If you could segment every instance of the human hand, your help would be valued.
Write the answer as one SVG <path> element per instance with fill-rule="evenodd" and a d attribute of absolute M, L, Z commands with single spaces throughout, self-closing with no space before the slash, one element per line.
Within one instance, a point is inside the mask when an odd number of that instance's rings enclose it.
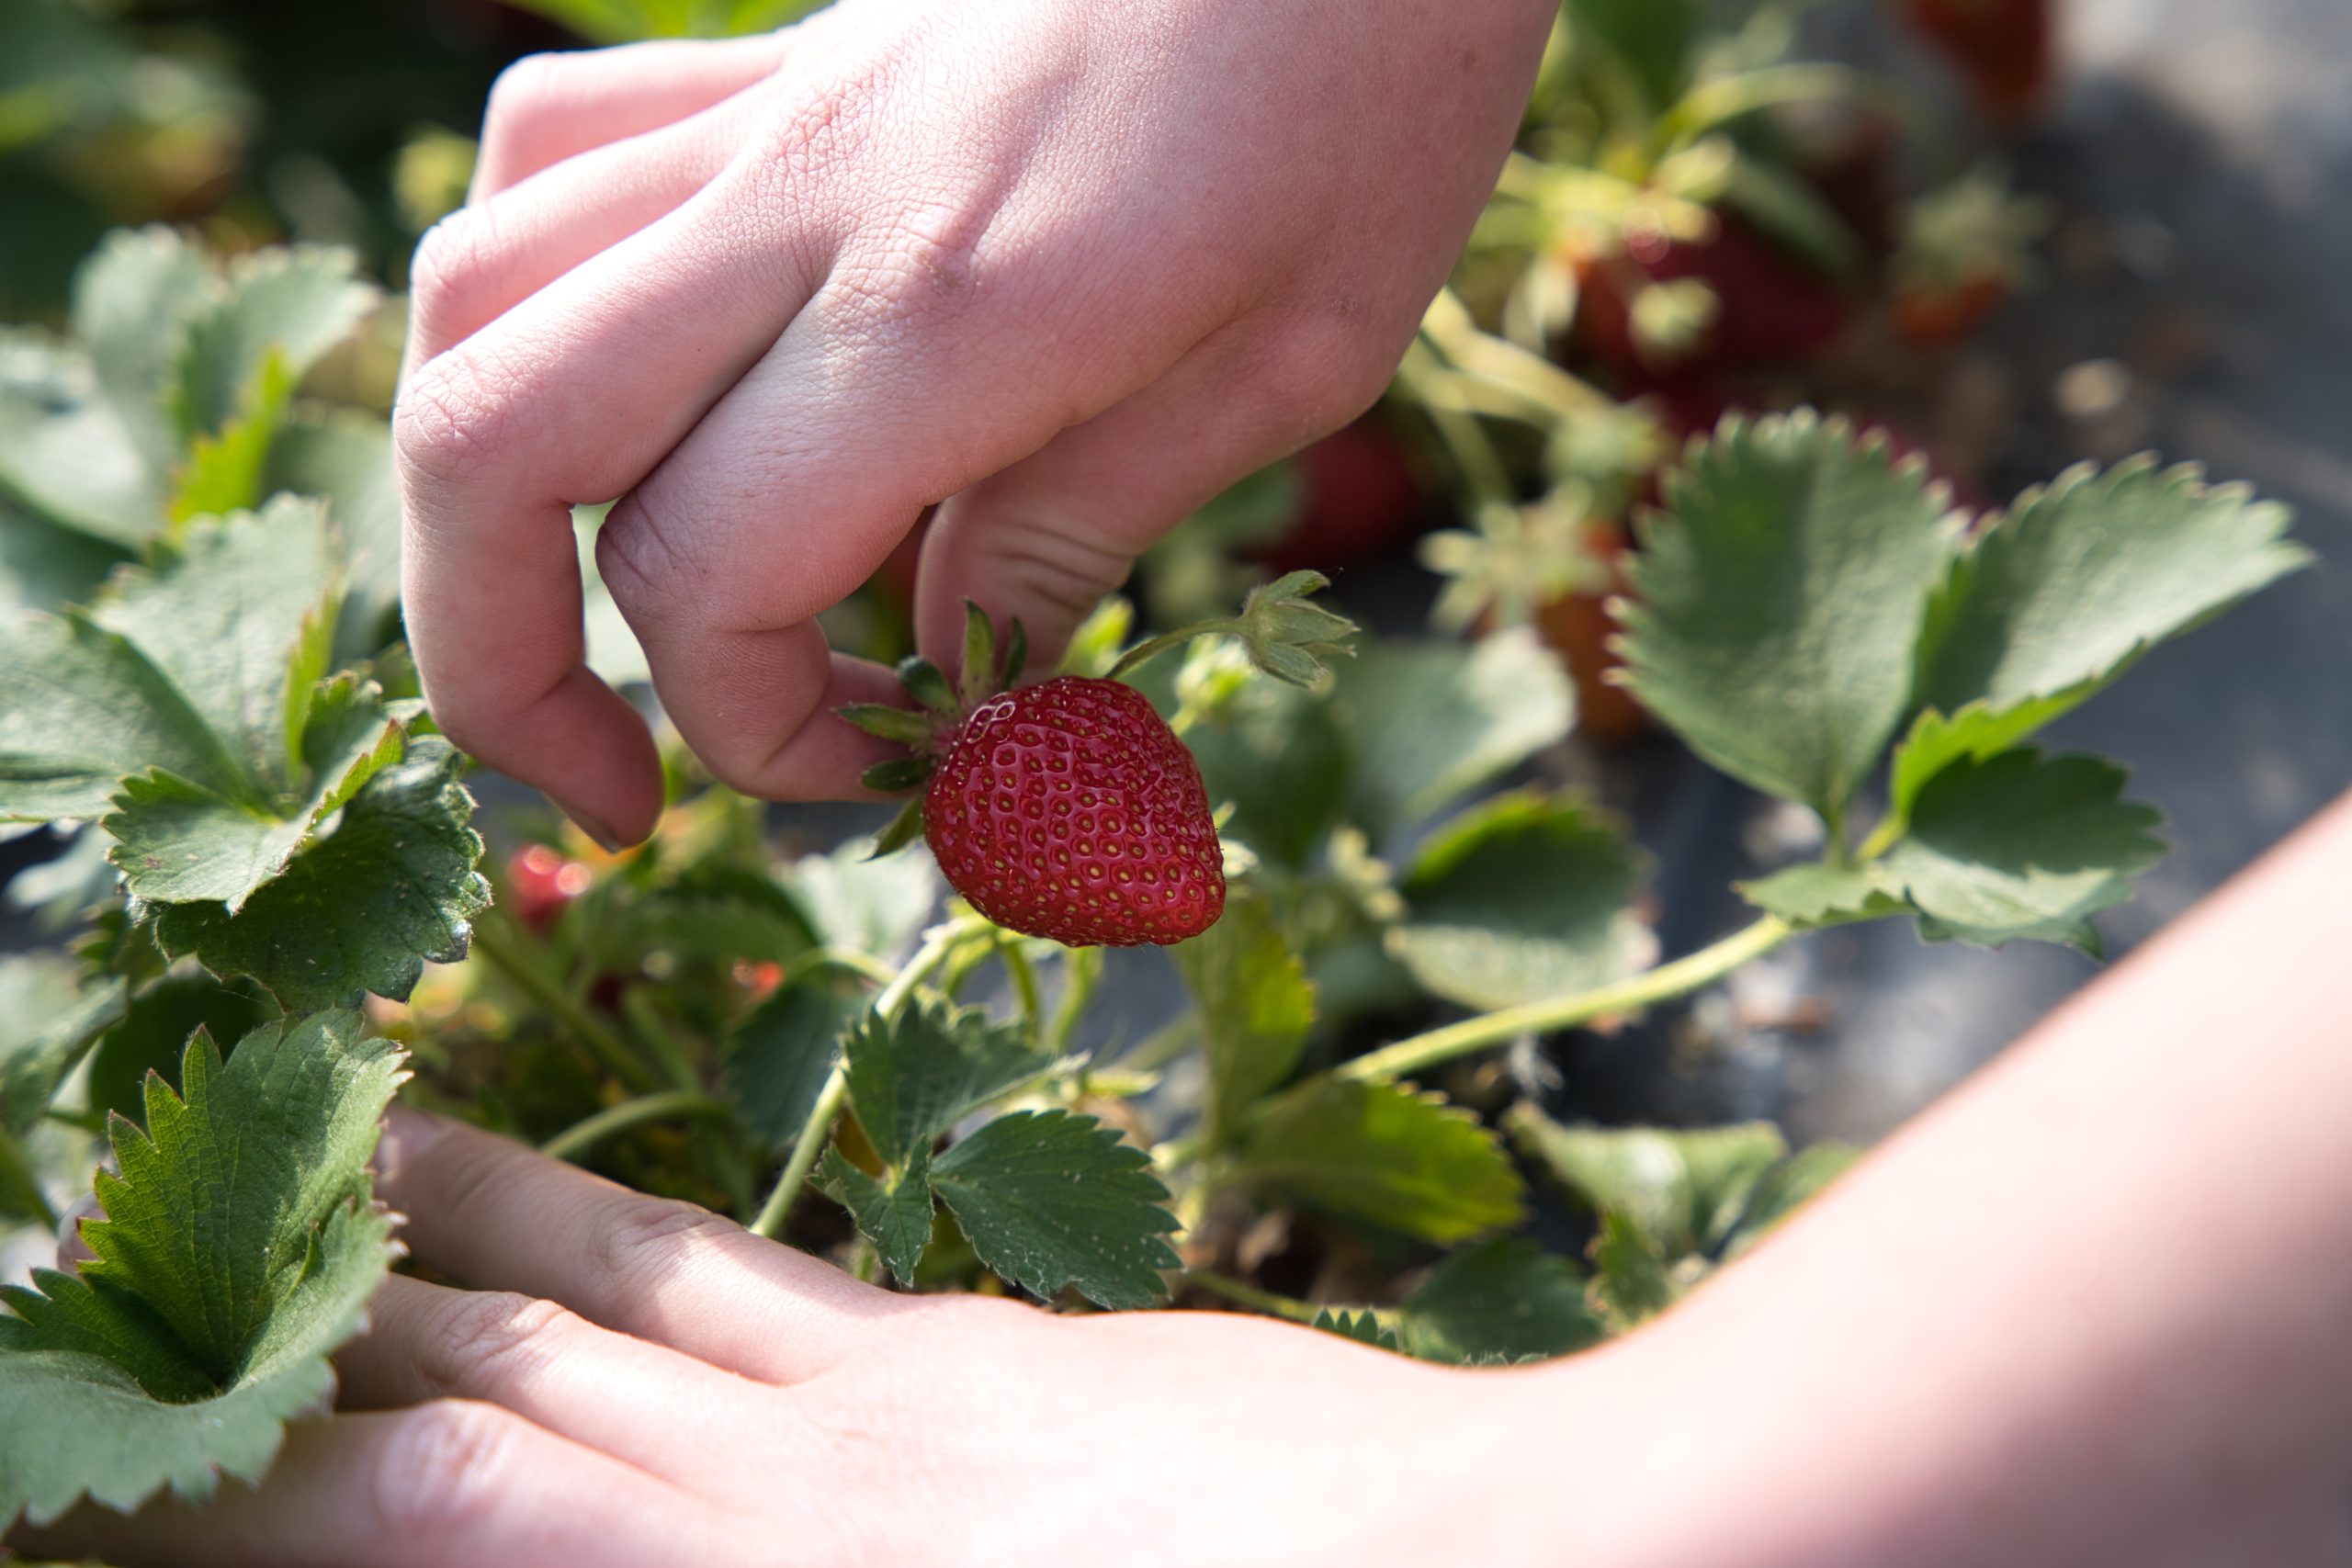
<path fill-rule="evenodd" d="M 696 1208 L 636 1194 L 479 1131 L 396 1110 L 380 1159 L 379 1195 L 410 1216 L 402 1235 L 419 1258 L 483 1292 L 392 1278 L 375 1302 L 370 1330 L 339 1354 L 343 1414 L 290 1428 L 286 1450 L 257 1493 L 229 1485 L 202 1515 L 164 1500 L 128 1520 L 88 1506 L 19 1545 L 126 1564 L 369 1565 L 752 1563 L 964 1565 L 1001 1562 L 1341 1565 L 1533 1559 L 1538 1510 L 1463 1506 L 1518 1463 L 1539 1473 L 1562 1451 L 1496 1418 L 1528 1384 L 1517 1376 L 1446 1371 L 1268 1319 L 1187 1312 L 1058 1317 L 998 1299 L 893 1295 Z"/>
<path fill-rule="evenodd" d="M 813 617 L 858 586 L 932 506 L 918 578 L 918 640 L 952 664 L 966 597 L 1023 625 L 1046 657 L 1145 546 L 1227 484 L 1347 420 L 1375 399 L 1474 222 L 1511 140 L 1555 6 L 1544 0 L 1172 0 L 1104 6 L 1089 0 L 847 0 L 775 38 L 536 58 L 509 72 L 492 99 L 472 203 L 428 233 L 415 265 L 410 369 L 393 423 L 407 524 L 405 623 L 437 720 L 463 748 L 548 793 L 600 839 L 642 838 L 660 807 L 657 758 L 637 713 L 585 670 L 569 505 L 621 497 L 598 537 L 598 566 L 646 650 L 665 711 L 717 776 L 747 793 L 783 799 L 852 795 L 877 744 L 822 714 L 835 705 L 895 696 L 884 671 L 831 654 Z"/>

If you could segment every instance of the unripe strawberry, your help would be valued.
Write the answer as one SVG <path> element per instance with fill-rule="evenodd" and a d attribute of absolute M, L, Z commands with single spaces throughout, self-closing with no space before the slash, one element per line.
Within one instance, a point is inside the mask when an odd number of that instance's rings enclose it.
<path fill-rule="evenodd" d="M 1076 945 L 1168 944 L 1199 934 L 1221 916 L 1225 895 L 1221 852 L 1201 775 L 1193 755 L 1138 691 L 1117 681 L 1065 677 L 992 696 L 972 711 L 948 741 L 925 792 L 924 818 L 929 841 L 946 878 L 982 915 L 1009 929 Z"/>

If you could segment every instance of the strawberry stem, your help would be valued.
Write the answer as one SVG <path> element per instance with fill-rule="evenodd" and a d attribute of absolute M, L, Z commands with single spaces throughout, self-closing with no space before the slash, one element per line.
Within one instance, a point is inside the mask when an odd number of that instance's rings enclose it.
<path fill-rule="evenodd" d="M 774 1240 L 779 1237 L 793 1203 L 814 1168 L 847 1097 L 846 1059 L 836 1062 L 796 1140 L 785 1168 L 750 1227 L 753 1234 Z M 897 1013 L 918 985 L 939 968 L 963 942 L 978 933 L 995 929 L 978 914 L 968 914 L 933 929 L 922 945 L 872 1003 L 876 1014 L 888 1018 Z"/>
<path fill-rule="evenodd" d="M 1525 1035 L 1553 1032 L 1610 1015 L 1629 1014 L 1701 988 L 1775 947 L 1792 934 L 1792 928 L 1776 917 L 1768 916 L 1703 949 L 1622 981 L 1564 996 L 1487 1013 L 1416 1035 L 1352 1059 L 1330 1070 L 1332 1077 L 1352 1081 L 1386 1082 L 1411 1077 L 1430 1067 Z"/>

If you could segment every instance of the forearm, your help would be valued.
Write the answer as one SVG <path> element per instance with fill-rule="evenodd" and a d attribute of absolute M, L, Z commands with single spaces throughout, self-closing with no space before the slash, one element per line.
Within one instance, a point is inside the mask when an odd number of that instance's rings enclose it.
<path fill-rule="evenodd" d="M 1901 1134 L 1770 1245 L 1599 1364 L 1535 1374 L 1618 1390 L 1620 1476 L 1605 1511 L 1643 1545 L 1579 1561 L 1650 1564 L 1887 1564 L 2331 1562 L 2352 1530 L 2352 797 L 2348 797 L 2039 1027 L 2000 1062 Z"/>

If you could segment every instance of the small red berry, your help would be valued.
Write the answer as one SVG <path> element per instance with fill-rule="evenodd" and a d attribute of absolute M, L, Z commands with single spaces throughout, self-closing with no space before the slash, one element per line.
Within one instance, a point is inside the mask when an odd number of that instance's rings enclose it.
<path fill-rule="evenodd" d="M 549 846 L 534 843 L 515 852 L 507 862 L 506 872 L 516 919 L 537 934 L 545 935 L 569 903 L 587 891 L 594 878 L 589 867 L 580 862 L 570 860 Z"/>
<path fill-rule="evenodd" d="M 1220 918 L 1225 897 L 1222 857 L 1200 772 L 1191 752 L 1136 689 L 1111 680 L 1064 677 L 991 696 L 973 709 L 946 746 L 924 795 L 924 827 L 933 852 L 950 884 L 985 917 L 1009 929 L 1076 945 L 1169 944 L 1197 935 Z"/>

